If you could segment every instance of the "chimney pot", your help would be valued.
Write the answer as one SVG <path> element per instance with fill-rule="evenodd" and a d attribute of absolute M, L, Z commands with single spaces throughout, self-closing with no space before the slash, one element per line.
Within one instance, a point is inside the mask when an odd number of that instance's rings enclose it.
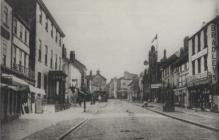
<path fill-rule="evenodd" d="M 70 60 L 73 61 L 75 60 L 75 51 L 70 51 Z"/>

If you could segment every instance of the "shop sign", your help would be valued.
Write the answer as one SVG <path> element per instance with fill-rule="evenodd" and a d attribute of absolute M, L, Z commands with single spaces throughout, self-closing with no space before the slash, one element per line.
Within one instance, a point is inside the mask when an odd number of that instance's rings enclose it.
<path fill-rule="evenodd" d="M 151 84 L 151 88 L 160 88 L 161 86 L 160 82 L 159 84 Z"/>
<path fill-rule="evenodd" d="M 192 76 L 188 77 L 187 80 L 187 85 L 190 87 L 194 86 L 199 85 L 210 83 L 211 83 L 211 75 L 210 74 L 206 72 L 207 73 L 202 73 Z"/>
<path fill-rule="evenodd" d="M 213 84 L 216 83 L 217 80 L 216 75 L 216 65 L 217 61 L 216 57 L 217 53 L 216 51 L 217 39 L 217 31 L 216 24 L 211 24 L 211 31 L 212 43 L 211 41 L 212 45 L 212 67 L 213 71 L 212 76 L 212 82 Z"/>

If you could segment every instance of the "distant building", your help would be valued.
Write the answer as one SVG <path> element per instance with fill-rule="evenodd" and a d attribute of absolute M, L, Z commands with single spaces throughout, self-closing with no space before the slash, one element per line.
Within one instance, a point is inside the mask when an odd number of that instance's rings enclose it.
<path fill-rule="evenodd" d="M 104 100 L 106 101 L 108 97 L 107 93 L 107 89 L 106 85 L 107 79 L 103 76 L 101 75 L 99 70 L 97 70 L 96 75 L 92 75 L 92 71 L 89 73 L 91 74 L 86 77 L 87 81 L 87 85 L 89 85 L 89 91 L 92 97 L 92 101 L 96 100 L 98 99 L 102 101 Z"/>
<path fill-rule="evenodd" d="M 127 99 L 128 97 L 129 85 L 132 81 L 134 78 L 138 77 L 138 76 L 137 74 L 133 74 L 126 71 L 124 72 L 124 76 L 118 79 L 118 90 L 117 95 L 119 99 Z"/>
<path fill-rule="evenodd" d="M 143 88 L 144 84 L 143 86 L 144 72 L 143 72 L 141 73 L 140 73 L 138 82 L 139 88 L 139 99 L 140 101 L 144 101 L 144 97 Z"/>
<path fill-rule="evenodd" d="M 65 90 L 66 94 L 65 94 L 67 102 L 71 104 L 76 104 L 77 101 L 80 95 L 80 93 L 84 93 L 87 89 L 85 89 L 86 87 L 85 82 L 86 70 L 87 70 L 85 65 L 80 62 L 80 61 L 76 59 L 74 51 L 70 51 L 70 59 L 69 59 L 65 56 L 62 57 L 66 59 L 65 60 L 63 64 L 63 69 L 67 76 L 66 77 Z M 64 50 L 62 51 L 65 51 L 65 48 L 63 48 Z"/>
<path fill-rule="evenodd" d="M 147 100 L 153 101 L 155 100 L 159 102 L 162 100 L 161 93 L 161 65 L 159 61 L 158 63 L 158 53 L 154 46 L 151 46 L 151 50 L 149 52 L 149 60 L 148 58 L 149 62 L 148 75 L 149 88 L 150 92 L 146 96 Z"/>
<path fill-rule="evenodd" d="M 117 97 L 117 93 L 118 87 L 117 89 L 118 83 L 118 81 L 116 77 L 112 79 L 111 80 L 109 84 L 109 98 L 113 98 L 116 99 Z"/>
<path fill-rule="evenodd" d="M 139 92 L 140 94 L 139 82 L 139 78 L 137 77 L 135 77 L 128 86 L 128 95 L 127 99 L 130 101 L 135 101 L 140 99 L 140 95 Z"/>
<path fill-rule="evenodd" d="M 218 110 L 219 102 L 219 93 L 216 89 L 218 85 L 217 84 L 218 79 L 217 78 L 216 73 L 217 75 L 217 54 L 216 47 L 218 43 L 218 16 L 212 20 L 204 25 L 200 30 L 190 37 L 189 42 L 189 65 L 190 69 L 189 70 L 188 85 L 190 97 L 189 96 L 190 102 L 190 107 L 195 107 L 205 109 Z"/>

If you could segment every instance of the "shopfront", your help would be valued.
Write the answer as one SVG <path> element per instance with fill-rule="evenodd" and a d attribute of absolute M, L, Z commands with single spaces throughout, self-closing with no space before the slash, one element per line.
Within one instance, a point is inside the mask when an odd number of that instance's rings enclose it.
<path fill-rule="evenodd" d="M 174 102 L 175 106 L 186 107 L 188 107 L 188 91 L 187 87 L 183 87 L 185 88 L 174 89 Z"/>
<path fill-rule="evenodd" d="M 189 78 L 188 80 L 188 84 L 189 100 L 190 105 L 188 106 L 191 108 L 199 108 L 203 110 L 209 109 L 210 110 L 212 109 L 213 99 L 213 95 L 215 94 L 212 87 L 212 77 L 210 73 L 206 73 L 205 75 L 195 76 Z"/>

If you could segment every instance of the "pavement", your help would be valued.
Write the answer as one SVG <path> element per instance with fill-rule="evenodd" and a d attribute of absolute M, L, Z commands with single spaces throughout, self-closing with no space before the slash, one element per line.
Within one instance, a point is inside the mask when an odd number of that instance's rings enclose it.
<path fill-rule="evenodd" d="M 62 133 L 67 129 L 73 125 L 86 118 L 88 118 L 97 112 L 96 108 L 101 104 L 98 103 L 94 105 L 90 105 L 90 103 L 87 103 L 87 112 L 83 112 L 83 106 L 79 107 L 72 107 L 69 109 L 58 112 L 45 113 L 41 114 L 26 114 L 22 116 L 18 119 L 4 124 L 1 127 L 1 139 L 4 140 L 14 140 L 27 139 L 30 136 L 35 137 L 34 133 L 35 134 L 39 135 L 40 134 L 48 134 L 48 139 L 52 139 L 52 137 L 50 137 L 49 133 L 54 133 L 54 130 L 56 135 L 60 135 Z M 59 130 L 60 126 L 61 127 L 63 128 Z M 62 124 L 67 124 L 65 125 Z"/>
<path fill-rule="evenodd" d="M 189 123 L 191 123 L 198 126 L 213 130 L 219 132 L 219 113 L 210 112 L 204 111 L 199 111 L 191 109 L 188 109 L 180 107 L 175 107 L 175 112 L 163 112 L 163 104 L 157 103 L 150 103 L 149 102 L 148 107 L 145 108 L 147 109 L 155 112 L 172 118 L 175 119 Z M 138 106 L 142 106 L 144 104 L 140 103 L 134 103 L 138 105 Z"/>

